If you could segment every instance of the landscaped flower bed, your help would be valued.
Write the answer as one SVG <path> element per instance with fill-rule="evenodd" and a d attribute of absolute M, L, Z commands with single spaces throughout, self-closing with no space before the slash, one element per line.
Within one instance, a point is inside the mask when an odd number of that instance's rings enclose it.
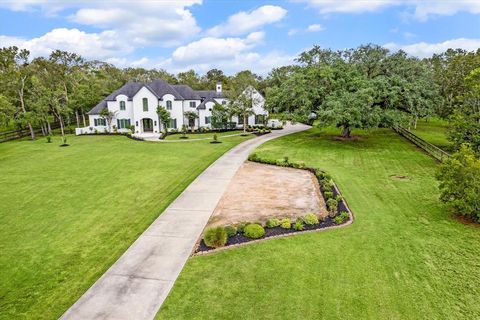
<path fill-rule="evenodd" d="M 196 253 L 206 252 L 223 247 L 241 244 L 257 240 L 327 228 L 345 224 L 353 219 L 353 216 L 335 184 L 329 174 L 319 169 L 305 167 L 304 163 L 289 162 L 288 156 L 281 160 L 268 160 L 258 158 L 256 154 L 251 154 L 249 160 L 251 161 L 268 164 L 307 170 L 313 173 L 317 178 L 320 186 L 320 190 L 326 202 L 329 213 L 327 217 L 322 217 L 313 213 L 308 213 L 302 217 L 292 220 L 281 217 L 275 217 L 270 219 L 263 224 L 256 222 L 244 222 L 233 225 L 206 228 L 203 237 L 196 249 Z"/>

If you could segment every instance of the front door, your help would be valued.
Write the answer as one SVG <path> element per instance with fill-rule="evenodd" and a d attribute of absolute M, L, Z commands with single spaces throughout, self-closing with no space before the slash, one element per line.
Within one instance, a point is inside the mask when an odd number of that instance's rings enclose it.
<path fill-rule="evenodd" d="M 148 118 L 144 118 L 143 120 L 142 118 L 143 130 L 145 132 L 153 132 L 153 122 L 152 120 Z"/>

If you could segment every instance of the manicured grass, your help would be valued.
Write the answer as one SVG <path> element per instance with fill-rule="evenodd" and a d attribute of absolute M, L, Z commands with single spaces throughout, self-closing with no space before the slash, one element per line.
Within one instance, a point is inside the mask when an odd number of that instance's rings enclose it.
<path fill-rule="evenodd" d="M 161 319 L 431 319 L 480 319 L 480 306 L 478 299 L 480 292 L 480 228 L 470 225 L 464 225 L 452 217 L 438 200 L 437 182 L 434 177 L 436 162 L 389 129 L 374 130 L 367 134 L 357 130 L 353 133 L 362 137 L 357 141 L 336 141 L 332 139 L 338 130 L 321 132 L 318 128 L 306 132 L 279 138 L 263 145 L 256 151 L 263 157 L 278 159 L 288 156 L 291 161 L 305 161 L 307 165 L 322 168 L 331 173 L 349 204 L 356 218 L 353 224 L 343 228 L 266 241 L 205 256 L 192 257 L 188 262 L 157 317 Z M 392 175 L 408 176 L 410 180 L 391 179 Z"/>
<path fill-rule="evenodd" d="M 420 119 L 417 124 L 417 129 L 410 128 L 411 132 L 428 142 L 448 152 L 452 150 L 452 142 L 448 141 L 447 136 L 448 122 L 445 120 L 437 118 L 430 118 L 428 119 Z"/>
<path fill-rule="evenodd" d="M 43 139 L 35 141 L 17 141 L 0 144 L 0 319 L 56 319 L 87 290 L 94 282 L 128 247 L 138 236 L 189 183 L 211 163 L 227 150 L 250 137 L 232 137 L 220 144 L 213 145 L 206 141 L 174 143 L 139 142 L 120 136 L 68 136 L 69 147 L 59 147 L 60 137 L 55 137 L 50 145 Z"/>
<path fill-rule="evenodd" d="M 214 136 L 215 132 L 209 132 L 207 133 L 187 134 L 186 133 L 186 137 L 188 137 L 188 140 L 197 139 L 204 139 L 206 138 L 213 139 L 213 134 Z M 220 139 L 221 137 L 243 133 L 243 131 L 241 130 L 233 130 L 235 131 L 220 132 L 216 133 L 218 138 Z M 181 137 L 184 136 L 180 133 L 175 134 L 167 135 L 166 140 L 182 140 Z M 231 137 L 226 137 L 229 138 Z"/>

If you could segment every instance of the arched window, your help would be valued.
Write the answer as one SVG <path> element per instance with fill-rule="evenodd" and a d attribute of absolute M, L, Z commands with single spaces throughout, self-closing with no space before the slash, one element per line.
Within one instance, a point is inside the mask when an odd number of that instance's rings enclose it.
<path fill-rule="evenodd" d="M 123 110 L 127 110 L 126 109 L 125 101 L 120 101 L 120 110 L 125 111 Z"/>
<path fill-rule="evenodd" d="M 143 111 L 148 111 L 148 99 L 146 98 L 144 98 L 142 99 L 143 103 Z"/>
<path fill-rule="evenodd" d="M 172 110 L 172 101 L 166 101 L 166 109 L 168 110 Z"/>

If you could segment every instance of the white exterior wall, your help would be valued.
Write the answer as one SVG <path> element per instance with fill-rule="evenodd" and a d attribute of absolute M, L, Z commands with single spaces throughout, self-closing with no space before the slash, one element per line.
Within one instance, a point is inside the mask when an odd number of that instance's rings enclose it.
<path fill-rule="evenodd" d="M 146 87 L 142 87 L 135 95 L 132 100 L 134 110 L 133 115 L 134 120 L 132 125 L 135 125 L 135 132 L 142 133 L 144 132 L 143 129 L 142 119 L 147 118 L 152 119 L 153 123 L 153 133 L 159 133 L 160 131 L 158 117 L 156 110 L 159 103 L 157 96 L 148 89 Z M 143 111 L 143 98 L 148 98 L 148 111 Z"/>
<path fill-rule="evenodd" d="M 112 122 L 112 131 L 114 125 L 117 126 L 117 119 L 130 119 L 130 124 L 134 126 L 134 113 L 133 102 L 128 100 L 128 96 L 120 94 L 116 97 L 114 101 L 107 101 L 107 107 L 109 111 L 114 112 L 115 116 Z M 125 110 L 120 110 L 120 104 L 121 100 L 125 102 Z M 129 132 L 129 129 L 119 129 L 119 132 Z"/>
<path fill-rule="evenodd" d="M 176 119 L 177 121 L 177 129 L 180 129 L 183 123 L 183 101 L 181 100 L 175 100 L 174 96 L 170 94 L 165 94 L 159 102 L 159 106 L 160 105 L 166 109 L 167 107 L 166 108 L 167 101 L 171 101 L 172 103 L 172 110 L 166 110 L 170 112 L 171 119 Z M 164 129 L 162 126 L 162 130 Z"/>
<path fill-rule="evenodd" d="M 205 121 L 205 117 L 211 117 L 212 115 L 212 110 L 215 104 L 215 103 L 210 101 L 210 102 L 205 103 L 205 107 L 207 108 L 199 110 L 200 111 L 199 120 L 199 126 L 202 127 L 211 127 L 211 122 L 210 124 L 206 124 Z"/>

